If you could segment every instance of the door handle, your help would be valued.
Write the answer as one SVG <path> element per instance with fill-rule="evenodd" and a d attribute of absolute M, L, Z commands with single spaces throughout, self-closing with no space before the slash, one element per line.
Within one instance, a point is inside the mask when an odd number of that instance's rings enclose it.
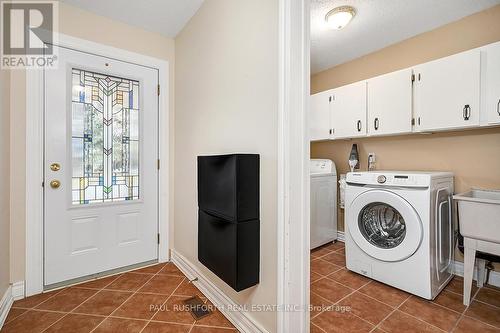
<path fill-rule="evenodd" d="M 497 105 L 497 112 L 500 117 L 500 100 L 499 98 Z"/>
<path fill-rule="evenodd" d="M 358 120 L 357 123 L 357 128 L 358 132 L 361 132 L 362 126 L 361 120 Z"/>
<path fill-rule="evenodd" d="M 54 180 L 50 181 L 50 184 L 51 188 L 55 189 L 59 188 L 61 184 L 59 180 Z"/>
<path fill-rule="evenodd" d="M 464 120 L 468 121 L 470 118 L 471 113 L 470 112 L 470 107 L 469 105 L 465 105 L 463 109 L 463 116 Z"/>
<path fill-rule="evenodd" d="M 374 119 L 374 129 L 377 130 L 378 130 L 379 126 L 379 119 L 378 117 Z"/>

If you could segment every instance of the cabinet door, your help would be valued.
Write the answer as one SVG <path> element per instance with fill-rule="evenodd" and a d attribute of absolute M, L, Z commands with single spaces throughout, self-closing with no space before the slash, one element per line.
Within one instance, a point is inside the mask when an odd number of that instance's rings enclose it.
<path fill-rule="evenodd" d="M 329 139 L 330 127 L 330 103 L 332 90 L 321 92 L 310 96 L 310 110 L 309 112 L 310 116 L 309 120 L 310 136 L 310 140 L 313 141 L 324 140 Z"/>
<path fill-rule="evenodd" d="M 368 80 L 367 85 L 368 113 L 368 135 L 385 135 L 403 133 L 408 133 L 412 131 L 411 121 L 412 115 L 412 69 L 406 69 L 384 75 Z"/>
<path fill-rule="evenodd" d="M 417 66 L 415 70 L 416 77 L 415 88 L 416 131 L 432 131 L 479 126 L 480 64 L 480 50 L 472 50 Z"/>
<path fill-rule="evenodd" d="M 366 81 L 362 81 L 334 89 L 332 95 L 332 100 L 330 110 L 330 116 L 332 131 L 331 139 L 361 137 L 366 135 Z"/>
<path fill-rule="evenodd" d="M 481 73 L 482 77 L 482 89 L 481 93 L 482 99 L 482 115 L 486 125 L 500 124 L 500 43 L 495 43 L 486 47 L 482 51 Z"/>

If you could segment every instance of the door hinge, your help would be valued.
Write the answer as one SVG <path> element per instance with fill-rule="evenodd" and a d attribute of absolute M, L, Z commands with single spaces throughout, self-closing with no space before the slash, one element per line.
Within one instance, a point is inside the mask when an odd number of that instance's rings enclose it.
<path fill-rule="evenodd" d="M 158 84 L 157 87 L 157 93 L 159 97 L 160 94 L 160 84 Z"/>
<path fill-rule="evenodd" d="M 157 236 L 157 243 L 160 244 L 160 233 L 158 233 Z"/>
<path fill-rule="evenodd" d="M 160 167 L 160 159 L 157 159 L 157 168 L 159 171 Z"/>

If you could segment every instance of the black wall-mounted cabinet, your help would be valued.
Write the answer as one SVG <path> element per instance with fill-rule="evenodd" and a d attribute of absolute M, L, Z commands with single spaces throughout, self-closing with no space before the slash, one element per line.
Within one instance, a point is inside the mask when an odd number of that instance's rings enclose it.
<path fill-rule="evenodd" d="M 234 289 L 238 291 L 251 287 L 259 282 L 260 231 L 259 210 L 259 154 L 232 154 L 230 155 L 204 156 L 198 156 L 198 202 L 199 208 L 198 231 L 198 260 Z"/>

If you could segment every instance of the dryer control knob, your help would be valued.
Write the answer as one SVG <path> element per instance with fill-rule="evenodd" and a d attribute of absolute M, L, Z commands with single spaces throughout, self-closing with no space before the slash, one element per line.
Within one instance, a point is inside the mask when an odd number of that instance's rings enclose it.
<path fill-rule="evenodd" d="M 377 178 L 377 182 L 380 183 L 385 183 L 386 181 L 386 176 L 382 175 L 379 175 Z"/>

